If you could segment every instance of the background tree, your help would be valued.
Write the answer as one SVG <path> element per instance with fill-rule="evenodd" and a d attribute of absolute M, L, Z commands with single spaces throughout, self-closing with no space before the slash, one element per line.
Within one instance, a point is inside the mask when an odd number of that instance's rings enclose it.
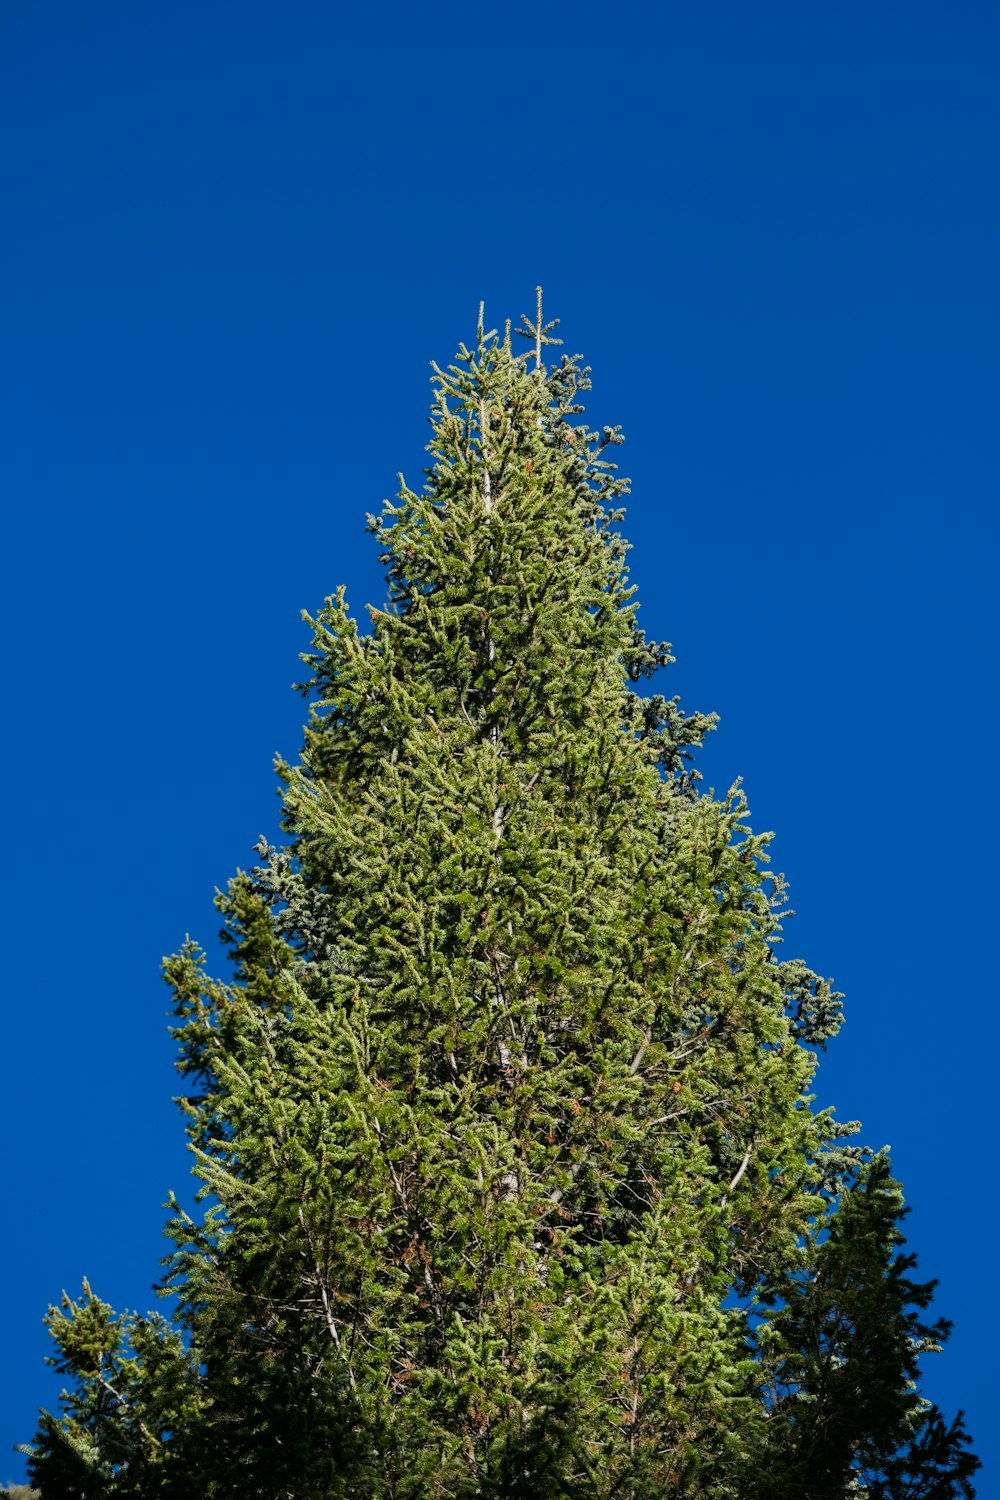
<path fill-rule="evenodd" d="M 916 1357 L 948 1331 L 920 1319 L 931 1295 L 899 1250 L 900 1197 L 884 1160 L 842 1144 L 847 1128 L 809 1105 L 815 1053 L 839 1028 L 839 997 L 801 962 L 776 959 L 785 889 L 766 874 L 767 837 L 751 833 L 739 787 L 720 800 L 700 792 L 690 756 L 714 721 L 634 686 L 670 660 L 638 627 L 616 507 L 627 487 L 607 458 L 621 435 L 580 421 L 588 376 L 576 358 L 542 363 L 552 333 L 539 303 L 526 357 L 485 327 L 436 380 L 427 484 L 370 520 L 388 575 L 388 602 L 363 636 L 339 593 L 315 616 L 306 690 L 313 700 L 300 764 L 281 766 L 287 848 L 258 845 L 260 864 L 219 898 L 236 975 L 212 981 L 194 944 L 170 960 L 188 1127 L 206 1208 L 197 1220 L 174 1205 L 167 1287 L 177 1292 L 179 1332 L 153 1321 L 117 1319 L 89 1293 L 49 1316 L 61 1367 L 77 1379 L 61 1419 L 43 1416 L 30 1470 L 46 1497 L 191 1493 L 303 1497 L 923 1495 L 971 1494 L 965 1434 L 918 1399 Z"/>

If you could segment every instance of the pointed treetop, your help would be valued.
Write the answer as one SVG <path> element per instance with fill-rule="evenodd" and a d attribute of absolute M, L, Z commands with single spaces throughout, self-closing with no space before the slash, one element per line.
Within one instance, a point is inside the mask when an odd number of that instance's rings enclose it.
<path fill-rule="evenodd" d="M 542 286 L 536 286 L 536 318 L 533 323 L 525 313 L 520 316 L 525 328 L 515 330 L 519 336 L 534 340 L 535 346 L 536 370 L 541 369 L 542 363 L 541 354 L 543 345 L 562 345 L 562 339 L 548 337 L 549 332 L 558 325 L 559 320 L 555 319 L 546 324 L 543 323 L 542 304 Z"/>

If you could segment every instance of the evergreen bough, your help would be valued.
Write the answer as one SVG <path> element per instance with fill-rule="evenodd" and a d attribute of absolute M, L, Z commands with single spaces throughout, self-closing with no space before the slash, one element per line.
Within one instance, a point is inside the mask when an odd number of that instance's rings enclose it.
<path fill-rule="evenodd" d="M 211 979 L 195 944 L 168 960 L 188 1129 L 204 1210 L 194 1219 L 174 1202 L 165 1290 L 176 1294 L 176 1320 L 115 1314 L 89 1290 L 49 1312 L 57 1368 L 72 1380 L 59 1417 L 43 1413 L 28 1467 L 45 1500 L 178 1496 L 457 1500 L 475 1496 L 638 1500 L 660 1496 L 947 1500 L 972 1493 L 973 1458 L 960 1416 L 950 1424 L 916 1392 L 917 1355 L 942 1343 L 948 1325 L 924 1320 L 933 1285 L 912 1281 L 899 1227 L 904 1208 L 886 1159 L 847 1142 L 854 1128 L 810 1107 L 815 1054 L 839 1028 L 841 998 L 801 962 L 777 957 L 784 885 L 766 872 L 768 836 L 752 834 L 738 785 L 720 800 L 701 792 L 691 755 L 715 720 L 635 688 L 671 658 L 639 629 L 618 528 L 626 485 L 609 459 L 621 433 L 581 421 L 588 372 L 575 357 L 544 363 L 554 324 L 542 325 L 541 297 L 525 355 L 485 327 L 446 370 L 436 368 L 428 482 L 368 520 L 385 564 L 389 598 L 363 634 L 339 592 L 316 614 L 305 690 L 313 700 L 300 764 L 281 766 L 287 847 L 258 846 L 259 864 L 218 898 L 236 973 L 229 983 Z"/>

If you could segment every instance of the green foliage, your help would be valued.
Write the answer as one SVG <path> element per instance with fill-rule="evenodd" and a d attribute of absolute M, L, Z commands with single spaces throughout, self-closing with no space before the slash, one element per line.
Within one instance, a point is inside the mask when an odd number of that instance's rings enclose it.
<path fill-rule="evenodd" d="M 184 1494 L 426 1500 L 430 1497 L 870 1496 L 877 1500 L 971 1494 L 966 1438 L 914 1394 L 918 1353 L 941 1342 L 947 1326 L 921 1320 L 931 1295 L 899 1248 L 901 1201 L 885 1160 L 841 1143 L 846 1129 L 810 1107 L 815 1054 L 839 1028 L 840 998 L 801 962 L 777 960 L 784 887 L 766 873 L 768 837 L 752 834 L 738 786 L 720 800 L 701 793 L 690 758 L 715 720 L 635 688 L 671 658 L 639 629 L 618 526 L 625 485 L 608 459 L 620 433 L 580 421 L 588 374 L 574 358 L 544 367 L 540 308 L 533 361 L 485 329 L 436 380 L 427 484 L 369 519 L 385 565 L 389 596 L 364 635 L 339 592 L 316 614 L 304 688 L 312 702 L 300 764 L 281 766 L 287 848 L 258 845 L 260 864 L 219 898 L 235 976 L 217 982 L 192 944 L 169 961 L 186 1117 L 204 1209 L 196 1219 L 174 1205 L 166 1287 L 177 1295 L 177 1324 L 115 1316 L 89 1293 L 49 1315 L 60 1368 L 75 1381 L 59 1418 L 43 1415 L 30 1470 L 47 1498 Z"/>
<path fill-rule="evenodd" d="M 185 1493 L 183 1433 L 199 1421 L 201 1398 L 197 1368 L 180 1335 L 159 1316 L 115 1315 L 110 1307 L 96 1298 L 84 1279 L 82 1296 L 76 1302 L 64 1294 L 60 1306 L 51 1308 L 45 1321 L 58 1351 L 50 1361 L 59 1373 L 73 1377 L 74 1389 L 64 1394 L 61 1418 L 43 1412 L 30 1466 L 46 1497 L 63 1496 L 68 1500 L 98 1500 L 106 1494 L 179 1495 Z"/>

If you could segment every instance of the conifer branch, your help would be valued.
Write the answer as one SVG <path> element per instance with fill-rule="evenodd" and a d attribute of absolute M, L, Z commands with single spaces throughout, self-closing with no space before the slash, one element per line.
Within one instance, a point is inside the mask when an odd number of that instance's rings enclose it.
<path fill-rule="evenodd" d="M 350 1362 L 344 1357 L 340 1336 L 330 1303 L 325 1277 L 320 1267 L 314 1241 L 307 1225 L 302 1204 L 298 1212 L 299 1222 L 309 1248 L 328 1332 L 331 1340 L 338 1354 L 344 1361 L 351 1389 L 356 1391 L 356 1378 Z"/>

